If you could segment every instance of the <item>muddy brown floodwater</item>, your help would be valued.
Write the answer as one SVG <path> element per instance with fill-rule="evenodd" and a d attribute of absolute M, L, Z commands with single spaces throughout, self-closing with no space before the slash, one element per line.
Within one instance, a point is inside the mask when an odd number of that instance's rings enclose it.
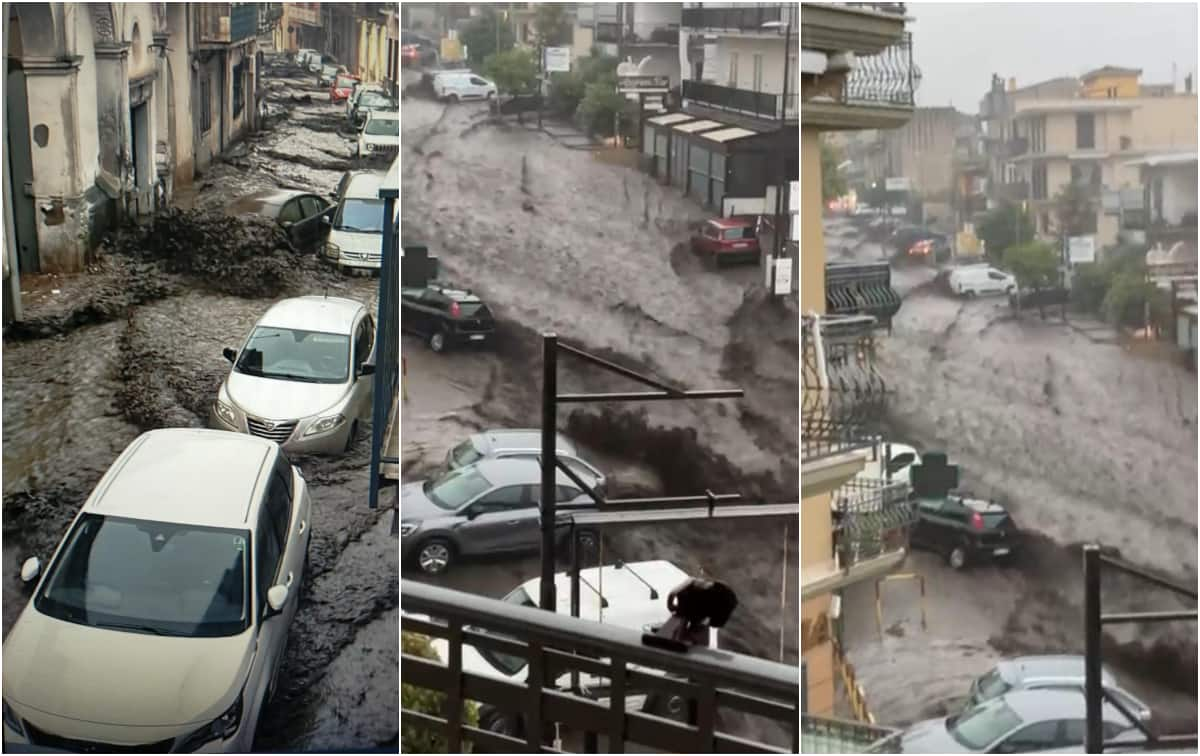
<path fill-rule="evenodd" d="M 236 345 L 266 308 L 284 296 L 324 293 L 356 299 L 376 309 L 378 278 L 341 278 L 304 261 L 275 296 L 234 296 L 212 292 L 212 281 L 163 274 L 149 266 L 130 271 L 123 257 L 111 256 L 97 271 L 54 284 L 63 294 L 30 314 L 49 313 L 45 338 L 26 331 L 3 345 L 4 497 L 3 616 L 6 635 L 26 601 L 17 577 L 20 561 L 32 554 L 48 557 L 95 483 L 125 446 L 143 431 L 161 427 L 202 426 L 218 386 L 229 367 L 221 347 Z M 376 512 L 367 508 L 369 429 L 345 458 L 295 458 L 309 484 L 314 507 L 310 571 L 286 649 L 278 696 L 266 713 L 255 744 L 260 750 L 357 750 L 397 748 L 398 678 L 397 618 L 399 566 L 388 493 Z M 179 197 L 185 206 L 215 210 L 235 197 L 262 188 L 285 186 L 328 195 L 350 163 L 350 145 L 337 130 L 342 107 L 330 104 L 311 76 L 288 77 L 293 70 L 275 65 L 266 70 L 274 114 L 267 129 L 245 141 L 226 162 L 217 162 Z M 90 291 L 119 292 L 150 278 L 166 285 L 151 296 L 93 308 L 85 296 Z M 310 102 L 294 103 L 291 95 L 309 95 Z M 237 225 L 230 225 L 230 239 L 239 239 Z"/>

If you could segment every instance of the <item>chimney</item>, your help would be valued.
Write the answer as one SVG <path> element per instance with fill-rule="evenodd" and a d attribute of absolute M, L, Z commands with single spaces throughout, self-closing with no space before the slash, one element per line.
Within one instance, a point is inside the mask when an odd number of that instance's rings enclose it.
<path fill-rule="evenodd" d="M 1008 80 L 1008 91 L 1011 92 L 1015 91 L 1016 87 L 1016 81 L 1015 77 L 1010 77 Z"/>

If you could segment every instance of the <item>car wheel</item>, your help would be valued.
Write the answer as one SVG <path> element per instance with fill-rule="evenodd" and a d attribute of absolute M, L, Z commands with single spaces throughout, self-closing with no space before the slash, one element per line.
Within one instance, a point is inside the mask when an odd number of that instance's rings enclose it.
<path fill-rule="evenodd" d="M 479 709 L 479 727 L 495 734 L 518 738 L 524 738 L 523 724 L 519 715 L 506 714 L 490 706 L 485 705 Z"/>
<path fill-rule="evenodd" d="M 358 432 L 358 421 L 354 420 L 351 424 L 343 451 L 347 453 L 351 450 L 357 438 Z"/>
<path fill-rule="evenodd" d="M 434 538 L 423 543 L 417 552 L 417 565 L 423 573 L 432 575 L 443 574 L 448 570 L 452 563 L 454 552 L 452 544 L 444 539 Z"/>
<path fill-rule="evenodd" d="M 448 103 L 453 105 L 458 104 L 459 100 L 459 96 L 456 94 L 451 94 L 446 97 Z"/>
<path fill-rule="evenodd" d="M 966 563 L 966 549 L 961 545 L 955 545 L 947 555 L 947 561 L 950 567 L 956 570 L 962 569 Z"/>
<path fill-rule="evenodd" d="M 967 299 L 972 299 L 976 296 L 976 292 L 973 290 L 965 290 L 962 295 Z"/>
<path fill-rule="evenodd" d="M 444 330 L 439 329 L 430 335 L 429 340 L 429 345 L 432 351 L 436 353 L 442 353 L 446 347 L 446 338 Z"/>

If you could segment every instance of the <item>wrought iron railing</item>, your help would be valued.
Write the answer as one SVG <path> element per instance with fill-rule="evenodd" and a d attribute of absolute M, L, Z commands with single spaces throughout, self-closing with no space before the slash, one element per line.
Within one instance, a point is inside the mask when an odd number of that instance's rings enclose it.
<path fill-rule="evenodd" d="M 715 7 L 683 8 L 681 15 L 681 24 L 682 28 L 725 30 L 756 31 L 776 31 L 785 35 L 789 21 L 793 30 L 798 27 L 797 4 L 782 3 L 769 5 L 752 5 L 748 4 L 731 7 Z M 762 28 L 769 23 L 776 23 L 779 25 Z"/>
<path fill-rule="evenodd" d="M 872 750 L 879 744 L 888 740 L 897 733 L 896 729 L 852 721 L 807 715 L 801 715 L 802 751 L 806 753 L 846 753 L 883 752 Z"/>
<path fill-rule="evenodd" d="M 775 120 L 784 116 L 793 117 L 796 113 L 797 97 L 795 93 L 789 93 L 786 98 L 781 94 L 754 91 L 718 85 L 695 80 L 683 80 L 682 85 L 682 97 L 707 107 L 750 115 L 766 119 Z M 786 113 L 780 110 L 786 107 Z"/>
<path fill-rule="evenodd" d="M 832 513 L 834 524 L 834 546 L 840 568 L 848 568 L 860 562 L 908 547 L 910 529 L 915 519 L 914 510 L 909 500 L 910 487 L 906 482 L 895 480 L 856 478 L 839 487 L 833 494 Z"/>
<path fill-rule="evenodd" d="M 915 91 L 922 76 L 913 59 L 911 34 L 906 32 L 901 40 L 876 54 L 857 58 L 854 66 L 846 78 L 842 93 L 843 102 L 849 105 L 862 104 L 913 107 L 915 103 Z"/>
<path fill-rule="evenodd" d="M 878 327 L 890 327 L 892 319 L 900 308 L 902 301 L 900 296 L 891 286 L 891 268 L 887 261 L 872 263 L 830 263 L 826 265 L 826 310 L 828 314 L 841 315 L 863 314 L 874 316 Z"/>
<path fill-rule="evenodd" d="M 581 732 L 594 748 L 597 734 L 606 738 L 609 751 L 622 752 L 625 741 L 673 753 L 747 752 L 794 753 L 799 749 L 800 667 L 698 646 L 682 654 L 642 644 L 641 632 L 403 579 L 401 583 L 402 631 L 447 639 L 447 659 L 436 661 L 403 652 L 400 671 L 404 684 L 442 695 L 441 711 L 431 712 L 401 707 L 402 729 L 420 728 L 444 737 L 447 753 L 463 753 L 464 740 L 472 742 L 478 752 L 562 752 L 545 738 L 556 733 L 565 740 Z M 769 744 L 717 730 L 719 711 L 741 712 L 782 724 L 791 742 Z M 515 737 L 464 723 L 467 700 L 521 720 L 523 737 Z M 686 723 L 627 709 L 627 702 L 640 692 L 683 699 Z M 525 665 L 512 676 L 465 671 L 463 646 L 470 646 Z M 572 669 L 603 679 L 607 703 L 562 686 Z"/>
<path fill-rule="evenodd" d="M 823 316 L 809 315 L 803 317 L 801 333 L 802 353 L 801 444 L 802 463 L 869 446 L 876 442 L 885 409 L 886 385 L 875 367 L 874 318 L 866 315 L 842 316 Z"/>

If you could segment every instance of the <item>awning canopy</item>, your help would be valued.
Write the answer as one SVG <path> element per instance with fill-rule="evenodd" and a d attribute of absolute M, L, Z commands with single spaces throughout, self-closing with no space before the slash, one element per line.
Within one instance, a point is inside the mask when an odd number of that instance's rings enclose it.
<path fill-rule="evenodd" d="M 716 142 L 724 143 L 745 137 L 756 135 L 758 132 L 739 127 L 729 127 L 703 133 L 702 138 Z"/>
<path fill-rule="evenodd" d="M 647 119 L 647 123 L 658 125 L 671 125 L 693 120 L 695 116 L 680 112 L 676 112 L 654 117 Z"/>

